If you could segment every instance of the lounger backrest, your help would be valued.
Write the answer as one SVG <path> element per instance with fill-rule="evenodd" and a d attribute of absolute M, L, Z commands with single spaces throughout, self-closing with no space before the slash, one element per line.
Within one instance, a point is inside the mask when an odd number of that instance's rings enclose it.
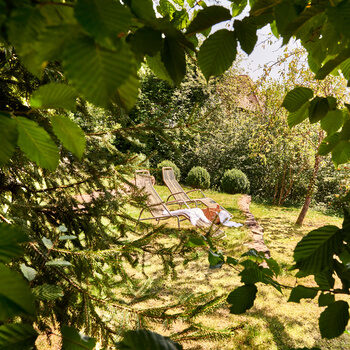
<path fill-rule="evenodd" d="M 163 180 L 166 185 L 169 189 L 172 194 L 174 194 L 173 198 L 179 201 L 186 201 L 190 200 L 189 196 L 185 193 L 178 181 L 176 179 L 173 169 L 170 167 L 163 167 L 162 170 Z"/>
<path fill-rule="evenodd" d="M 135 173 L 135 184 L 137 188 L 141 189 L 148 195 L 147 200 L 147 204 L 152 215 L 157 217 L 166 215 L 167 209 L 163 201 L 158 194 L 154 188 L 152 184 L 152 179 L 148 170 L 137 170 Z M 159 203 L 159 205 L 153 205 Z"/>

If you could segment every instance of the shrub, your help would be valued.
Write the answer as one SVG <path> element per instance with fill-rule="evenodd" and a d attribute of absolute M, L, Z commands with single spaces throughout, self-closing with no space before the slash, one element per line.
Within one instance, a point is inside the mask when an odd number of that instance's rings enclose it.
<path fill-rule="evenodd" d="M 201 167 L 193 167 L 189 172 L 186 179 L 187 184 L 192 187 L 198 188 L 205 189 L 209 188 L 210 184 L 210 176 L 207 170 Z"/>
<path fill-rule="evenodd" d="M 224 174 L 221 181 L 221 187 L 224 192 L 233 194 L 238 193 L 248 193 L 250 189 L 250 183 L 246 175 L 241 171 L 237 169 L 230 169 L 232 170 L 227 170 Z"/>
<path fill-rule="evenodd" d="M 181 174 L 179 169 L 176 165 L 176 164 L 169 160 L 165 160 L 159 163 L 158 163 L 156 172 L 155 173 L 156 184 L 163 184 L 162 175 L 162 168 L 165 167 L 172 167 L 176 178 L 179 182 Z"/>

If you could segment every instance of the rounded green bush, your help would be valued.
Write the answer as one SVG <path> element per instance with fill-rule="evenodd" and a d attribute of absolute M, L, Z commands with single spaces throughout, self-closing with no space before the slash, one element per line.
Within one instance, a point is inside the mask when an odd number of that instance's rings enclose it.
<path fill-rule="evenodd" d="M 176 165 L 176 164 L 169 160 L 165 160 L 159 163 L 158 163 L 156 172 L 155 173 L 156 184 L 163 184 L 162 173 L 162 168 L 165 167 L 172 167 L 176 178 L 179 182 L 181 174 L 179 169 Z"/>
<path fill-rule="evenodd" d="M 239 193 L 248 193 L 250 189 L 250 183 L 247 177 L 241 170 L 236 169 L 226 170 L 222 178 L 221 183 L 221 187 L 224 192 L 232 194 Z"/>
<path fill-rule="evenodd" d="M 202 189 L 206 189 L 210 187 L 210 176 L 207 170 L 204 168 L 197 166 L 198 167 L 193 167 L 189 172 L 186 179 L 186 182 L 189 186 Z"/>

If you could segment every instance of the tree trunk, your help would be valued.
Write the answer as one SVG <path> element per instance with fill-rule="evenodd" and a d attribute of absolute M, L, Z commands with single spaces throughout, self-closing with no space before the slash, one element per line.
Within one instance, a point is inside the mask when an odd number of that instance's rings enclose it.
<path fill-rule="evenodd" d="M 321 160 L 321 156 L 317 153 L 315 156 L 315 162 L 313 172 L 307 191 L 303 207 L 302 208 L 300 213 L 296 222 L 296 225 L 302 225 L 305 217 L 309 208 L 310 203 L 311 201 L 315 183 Z M 321 130 L 319 133 L 318 147 L 319 146 L 323 139 L 323 133 Z"/>

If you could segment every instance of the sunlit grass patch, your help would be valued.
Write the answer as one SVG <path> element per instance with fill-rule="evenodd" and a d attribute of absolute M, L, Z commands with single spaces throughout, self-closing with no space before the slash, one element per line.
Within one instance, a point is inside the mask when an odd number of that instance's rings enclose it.
<path fill-rule="evenodd" d="M 303 300 L 299 303 L 287 303 L 291 289 L 284 289 L 282 294 L 270 286 L 265 286 L 258 282 L 258 295 L 253 307 L 243 315 L 231 315 L 225 302 L 196 317 L 192 321 L 208 331 L 208 336 L 197 336 L 195 330 L 188 333 L 180 334 L 189 326 L 180 319 L 169 325 L 162 323 L 149 323 L 149 327 L 155 331 L 168 336 L 173 335 L 187 349 L 223 350 L 242 349 L 257 349 L 261 350 L 318 347 L 322 349 L 350 349 L 350 337 L 346 334 L 332 340 L 322 340 L 318 328 L 318 318 L 323 309 L 318 307 L 317 300 Z M 157 282 L 148 282 L 156 291 L 156 297 L 142 300 L 138 299 L 133 305 L 138 308 L 158 307 L 191 297 L 198 298 L 205 292 L 213 296 L 225 296 L 241 284 L 238 272 L 226 265 L 218 269 L 209 269 L 207 253 L 206 248 L 196 248 L 197 259 L 187 262 L 180 258 L 175 259 L 175 267 L 176 277 L 170 274 L 162 280 L 163 271 L 157 258 L 149 257 L 144 267 L 149 279 Z M 293 287 L 296 283 L 295 272 L 289 269 L 293 263 L 293 250 L 302 237 L 312 230 L 326 224 L 341 225 L 341 218 L 327 216 L 310 209 L 303 227 L 294 226 L 300 208 L 284 208 L 251 203 L 251 211 L 264 230 L 264 238 L 273 258 L 279 262 L 282 268 L 282 274 L 277 278 L 281 284 Z M 247 250 L 251 237 L 249 229 L 245 226 L 238 229 L 224 228 L 228 238 L 216 242 L 217 246 L 225 255 L 237 258 Z M 213 191 L 204 191 L 207 195 L 215 200 L 231 212 L 234 221 L 245 223 L 245 218 L 238 208 L 239 195 L 230 195 Z M 155 186 L 163 201 L 168 197 L 169 191 L 165 186 Z M 309 287 L 315 284 L 312 277 L 298 281 Z M 162 221 L 170 229 L 176 229 L 176 220 Z M 136 219 L 141 209 L 130 207 L 130 212 Z M 162 242 L 170 241 L 177 238 L 163 236 Z M 183 229 L 194 228 L 188 223 L 183 222 Z M 210 329 L 217 329 L 216 333 L 211 333 Z M 139 277 L 143 277 L 139 267 Z M 227 332 L 233 332 L 228 337 Z"/>

